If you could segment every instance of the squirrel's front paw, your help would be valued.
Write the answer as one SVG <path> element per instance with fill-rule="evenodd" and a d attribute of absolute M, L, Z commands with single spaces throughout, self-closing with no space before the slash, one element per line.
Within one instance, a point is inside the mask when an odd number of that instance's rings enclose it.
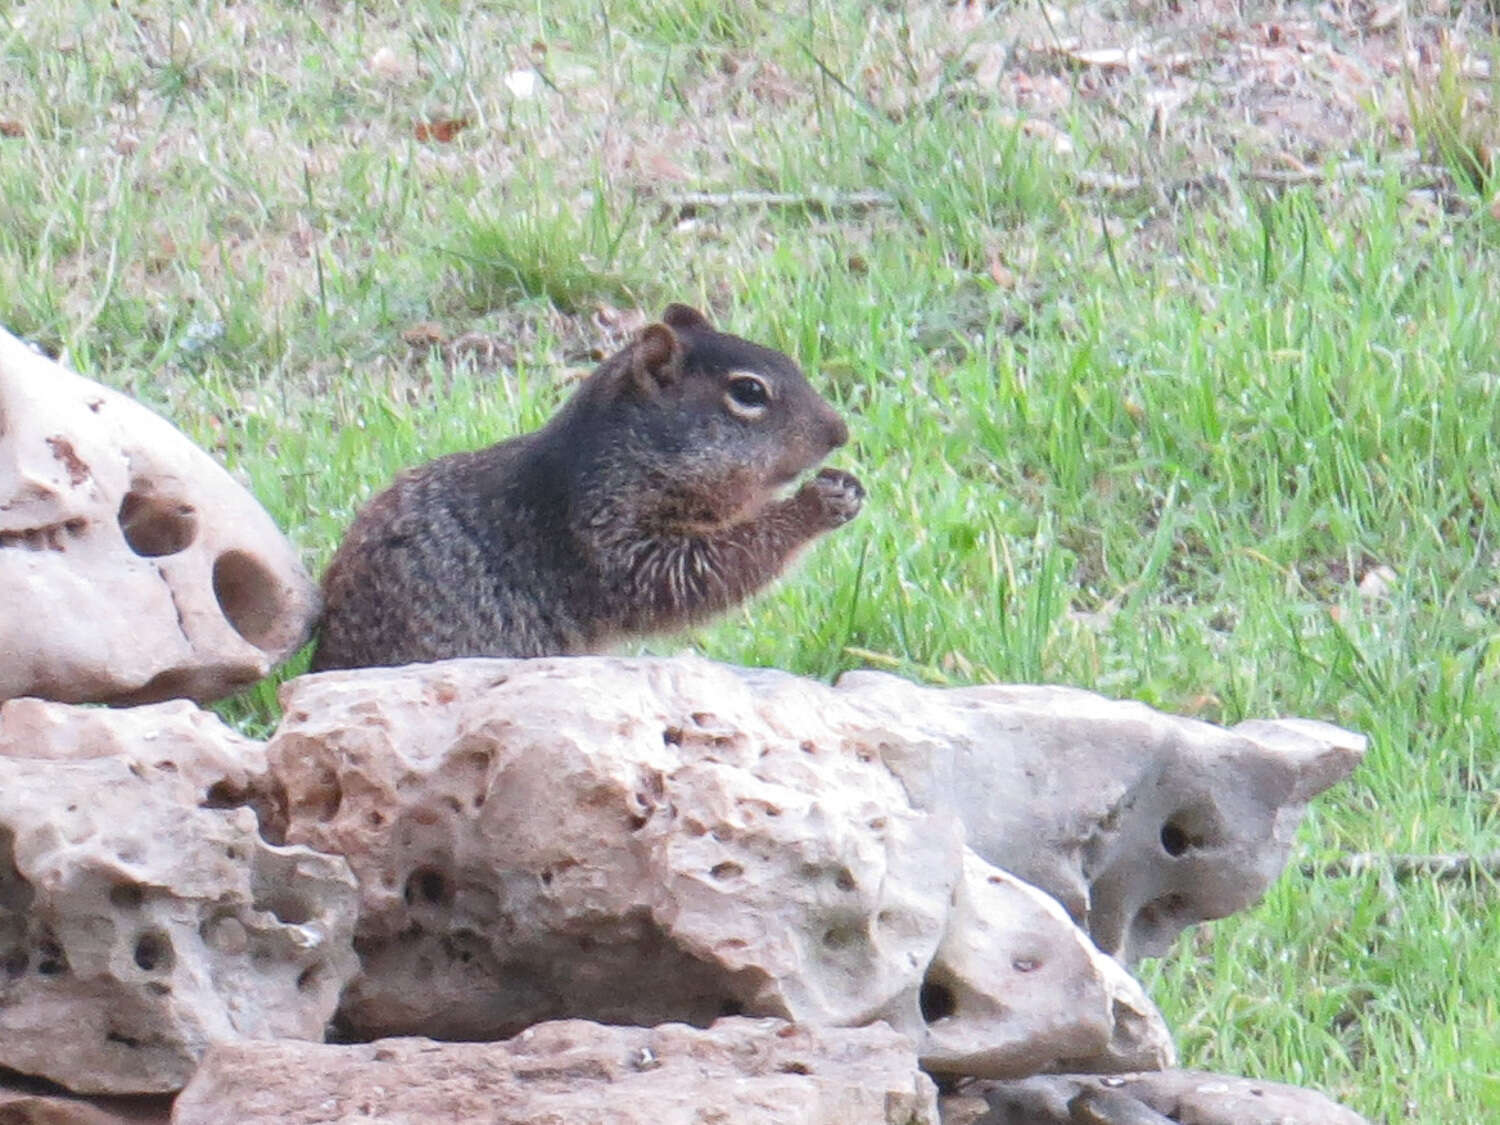
<path fill-rule="evenodd" d="M 811 493 L 816 499 L 820 513 L 826 526 L 833 529 L 852 520 L 860 511 L 865 495 L 865 490 L 857 478 L 851 474 L 837 469 L 823 468 L 803 489 Z"/>

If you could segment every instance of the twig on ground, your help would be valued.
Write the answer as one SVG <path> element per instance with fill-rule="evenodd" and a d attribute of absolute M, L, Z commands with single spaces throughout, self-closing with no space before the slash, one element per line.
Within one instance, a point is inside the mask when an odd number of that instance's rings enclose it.
<path fill-rule="evenodd" d="M 889 194 L 879 191 L 817 191 L 805 193 L 745 190 L 722 192 L 688 192 L 669 195 L 663 201 L 666 210 L 680 219 L 693 217 L 703 211 L 750 208 L 802 209 L 822 215 L 845 211 L 862 212 L 896 205 L 896 199 Z"/>
<path fill-rule="evenodd" d="M 1500 853 L 1476 855 L 1466 853 L 1421 855 L 1403 854 L 1355 853 L 1326 864 L 1304 863 L 1300 869 L 1304 876 L 1348 877 L 1373 872 L 1400 882 L 1409 882 L 1420 878 L 1441 881 L 1476 881 L 1482 877 L 1500 881 Z"/>
<path fill-rule="evenodd" d="M 1237 172 L 1218 170 L 1177 180 L 1152 180 L 1136 176 L 1079 169 L 1074 175 L 1076 182 L 1085 189 L 1112 194 L 1129 194 L 1150 188 L 1169 198 L 1175 198 L 1187 193 L 1215 187 L 1225 188 L 1234 180 L 1286 187 L 1325 183 L 1344 178 L 1366 183 L 1380 179 L 1386 172 L 1383 168 L 1361 161 L 1348 161 L 1329 171 L 1318 169 L 1248 169 Z M 1451 175 L 1444 166 L 1417 161 L 1398 166 L 1399 173 L 1417 186 L 1443 186 L 1451 182 Z"/>

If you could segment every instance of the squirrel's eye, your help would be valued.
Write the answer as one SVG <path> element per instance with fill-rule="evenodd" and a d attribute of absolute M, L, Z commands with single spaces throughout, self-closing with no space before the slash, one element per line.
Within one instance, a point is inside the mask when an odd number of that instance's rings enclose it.
<path fill-rule="evenodd" d="M 739 413 L 758 414 L 764 410 L 770 400 L 769 390 L 762 379 L 748 375 L 739 375 L 730 380 L 728 392 L 729 405 Z"/>

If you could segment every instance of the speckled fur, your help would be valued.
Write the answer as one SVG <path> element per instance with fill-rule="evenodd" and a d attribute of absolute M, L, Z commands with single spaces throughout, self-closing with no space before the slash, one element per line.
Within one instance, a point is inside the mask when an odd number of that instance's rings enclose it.
<path fill-rule="evenodd" d="M 807 542 L 857 515 L 864 493 L 854 476 L 826 468 L 786 500 L 775 493 L 847 440 L 845 425 L 786 355 L 714 330 L 695 310 L 674 305 L 630 345 L 603 363 L 544 428 L 481 450 L 450 455 L 406 472 L 360 511 L 324 576 L 325 612 L 312 670 L 410 663 L 462 656 L 538 656 L 594 652 L 621 637 L 682 627 L 735 605 L 771 581 Z M 731 408 L 729 389 L 736 372 L 753 372 L 771 392 L 764 415 L 747 419 Z"/>

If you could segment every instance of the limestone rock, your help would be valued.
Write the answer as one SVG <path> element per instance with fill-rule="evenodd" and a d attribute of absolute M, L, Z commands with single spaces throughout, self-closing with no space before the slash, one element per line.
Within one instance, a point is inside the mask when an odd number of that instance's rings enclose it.
<path fill-rule="evenodd" d="M 354 883 L 343 860 L 295 847 L 271 847 L 259 836 L 256 813 L 240 804 L 264 761 L 259 745 L 240 738 L 184 701 L 113 712 L 26 699 L 0 705 L 0 1066 L 46 1078 L 82 1093 L 160 1092 L 182 1087 L 210 1043 L 246 1037 L 290 1036 L 319 1039 L 355 964 L 351 941 L 356 902 Z"/>
<path fill-rule="evenodd" d="M 846 1027 L 882 1020 L 913 1038 L 928 1069 L 1008 1077 L 1051 1069 L 1155 1068 L 1172 1059 L 1168 1031 L 1136 983 L 1077 929 L 1055 902 L 965 850 L 961 822 L 942 802 L 912 803 L 910 783 L 886 764 L 897 747 L 865 717 L 860 696 L 780 674 L 752 673 L 700 661 L 584 659 L 465 661 L 304 677 L 283 688 L 284 722 L 266 749 L 286 840 L 347 856 L 362 887 L 358 937 L 363 972 L 347 991 L 339 1019 L 346 1034 L 495 1038 L 550 1018 L 579 1016 L 617 1023 L 706 1022 L 734 1012 Z"/>
<path fill-rule="evenodd" d="M 1101 953 L 1051 896 L 966 852 L 965 871 L 943 939 L 923 981 L 919 1008 L 925 1027 L 911 1022 L 906 1028 L 920 1043 L 924 1065 L 931 1072 L 1017 1076 L 1071 1069 L 1077 1059 L 1088 1057 L 1098 1069 L 1110 1071 L 1171 1062 L 1175 1054 L 1169 1031 L 1137 982 L 1113 959 Z"/>
<path fill-rule="evenodd" d="M 1013 1082 L 980 1081 L 966 1086 L 959 1097 L 944 1100 L 944 1125 L 1077 1125 L 1328 1125 L 1366 1125 L 1364 1118 L 1314 1091 L 1276 1083 L 1188 1070 L 1170 1070 L 1150 1073 L 1104 1077 L 1074 1075 L 1040 1076 Z"/>
<path fill-rule="evenodd" d="M 532 1125 L 543 1121 L 580 1125 L 698 1125 L 707 1121 L 752 1125 L 938 1125 L 934 1086 L 918 1068 L 910 1042 L 880 1025 L 859 1029 L 816 1029 L 773 1020 L 725 1019 L 704 1030 L 671 1024 L 653 1028 L 610 1027 L 578 1021 L 541 1024 L 504 1043 L 438 1043 L 422 1039 L 392 1039 L 356 1046 L 268 1043 L 216 1046 L 174 1106 L 173 1125 L 293 1125 L 352 1120 L 437 1125 L 483 1121 L 488 1125 Z"/>
<path fill-rule="evenodd" d="M 1365 738 L 1325 723 L 1296 719 L 1247 721 L 1230 730 L 1066 687 L 994 685 L 944 690 L 923 687 L 887 674 L 862 672 L 844 675 L 832 696 L 853 709 L 858 717 L 838 720 L 841 734 L 875 750 L 901 780 L 916 807 L 952 809 L 964 822 L 967 842 L 979 856 L 1054 895 L 1102 949 L 1128 963 L 1166 951 L 1179 932 L 1198 921 L 1226 916 L 1252 905 L 1284 867 L 1307 801 L 1353 771 L 1365 749 Z M 815 684 L 777 693 L 782 706 L 797 712 L 822 705 Z M 770 691 L 775 681 L 759 672 L 756 681 Z"/>
<path fill-rule="evenodd" d="M 64 369 L 0 329 L 0 653 L 0 700 L 27 695 L 74 702 L 140 703 L 175 697 L 212 700 L 252 683 L 301 645 L 317 613 L 317 592 L 293 550 L 258 503 L 218 464 L 161 417 L 125 396 Z"/>

